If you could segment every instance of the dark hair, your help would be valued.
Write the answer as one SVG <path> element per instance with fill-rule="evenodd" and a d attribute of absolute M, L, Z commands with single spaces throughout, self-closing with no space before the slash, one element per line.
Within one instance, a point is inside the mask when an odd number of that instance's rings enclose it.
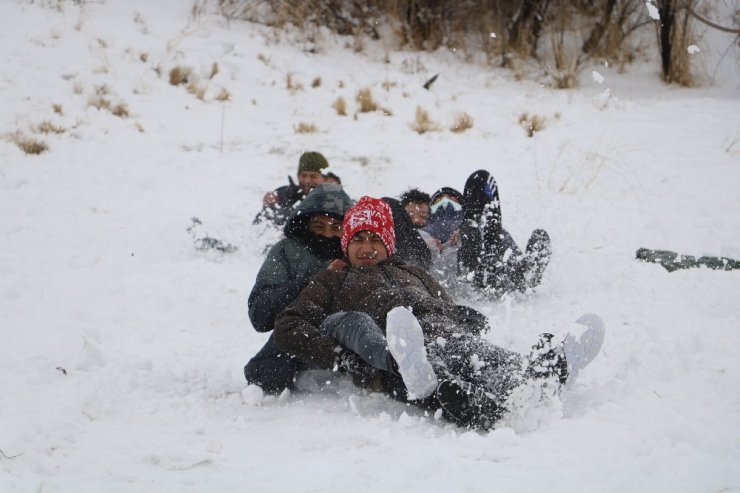
<path fill-rule="evenodd" d="M 402 194 L 400 198 L 401 204 L 405 206 L 410 203 L 414 203 L 421 202 L 430 205 L 430 198 L 429 194 L 423 192 L 416 188 L 407 191 Z"/>
<path fill-rule="evenodd" d="M 328 172 L 324 174 L 325 178 L 331 178 L 335 180 L 339 184 L 341 184 L 341 179 L 337 175 L 332 172 Z"/>

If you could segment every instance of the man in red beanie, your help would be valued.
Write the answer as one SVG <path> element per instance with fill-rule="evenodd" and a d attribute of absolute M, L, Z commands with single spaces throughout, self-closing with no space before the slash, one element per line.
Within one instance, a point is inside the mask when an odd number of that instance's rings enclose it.
<path fill-rule="evenodd" d="M 534 382 L 544 391 L 551 392 L 591 361 L 600 349 L 604 334 L 603 323 L 595 316 L 582 320 L 589 328 L 579 341 L 569 336 L 562 344 L 552 344 L 550 335 L 544 335 L 528 357 L 495 346 L 480 336 L 489 327 L 484 316 L 471 308 L 455 305 L 443 288 L 422 268 L 405 263 L 394 256 L 395 244 L 392 215 L 389 206 L 379 199 L 364 196 L 345 214 L 341 243 L 347 267 L 341 270 L 325 270 L 314 277 L 298 296 L 275 320 L 274 341 L 280 349 L 318 369 L 343 369 L 354 374 L 371 375 L 374 370 L 380 378 L 380 389 L 396 398 L 408 400 L 428 409 L 442 409 L 445 417 L 467 427 L 488 429 L 507 412 L 507 400 L 516 387 Z"/>

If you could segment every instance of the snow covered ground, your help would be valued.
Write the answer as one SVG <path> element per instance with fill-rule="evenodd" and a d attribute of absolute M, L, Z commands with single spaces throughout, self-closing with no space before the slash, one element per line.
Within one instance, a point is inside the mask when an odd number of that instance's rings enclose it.
<path fill-rule="evenodd" d="M 674 271 L 633 260 L 638 247 L 669 248 L 686 254 L 740 256 L 740 81 L 734 52 L 723 60 L 714 85 L 691 89 L 662 86 L 657 63 L 638 63 L 623 74 L 602 65 L 583 70 L 579 89 L 559 92 L 531 81 L 516 81 L 510 72 L 463 62 L 457 54 L 395 52 L 367 42 L 364 52 L 355 54 L 344 38 L 320 32 L 315 41 L 205 14 L 193 20 L 188 1 L 32 2 L 0 1 L 2 51 L 0 132 L 40 137 L 50 148 L 38 156 L 26 155 L 6 138 L 0 146 L 0 492 L 199 491 L 740 491 L 740 272 Z M 251 329 L 245 305 L 266 246 L 280 235 L 251 225 L 263 192 L 284 183 L 305 148 L 324 152 L 350 195 L 397 195 L 414 185 L 429 192 L 446 185 L 461 188 L 468 173 L 483 167 L 495 174 L 501 190 L 505 226 L 522 246 L 532 229 L 544 226 L 554 239 L 554 256 L 535 297 L 476 304 L 493 321 L 492 341 L 524 352 L 542 330 L 564 335 L 581 312 L 595 311 L 605 319 L 608 333 L 603 351 L 563 398 L 562 406 L 516 415 L 490 434 L 467 432 L 377 395 L 361 395 L 341 378 L 311 395 L 264 396 L 245 384 L 241 368 L 267 338 Z M 171 68 L 190 67 L 206 89 L 204 101 L 167 79 Z M 207 234 L 240 248 L 233 254 L 196 251 L 193 236 Z M 356 113 L 355 92 L 368 87 L 379 105 L 393 114 Z M 419 105 L 443 130 L 419 135 L 408 128 Z M 716 57 L 732 39 L 708 34 L 698 56 Z M 524 112 L 544 118 L 545 128 L 530 139 L 517 120 Z M 461 110 L 473 117 L 475 127 L 458 135 L 447 130 Z M 89 105 L 98 96 L 129 112 L 127 119 Z M 347 101 L 348 116 L 338 116 L 332 105 L 340 95 Z M 64 133 L 33 133 L 45 121 Z M 315 133 L 295 133 L 301 122 L 318 126 Z M 429 92 L 420 87 L 434 73 L 441 74 Z M 232 95 L 228 102 L 214 99 L 223 88 Z M 204 223 L 188 233 L 194 216 Z"/>

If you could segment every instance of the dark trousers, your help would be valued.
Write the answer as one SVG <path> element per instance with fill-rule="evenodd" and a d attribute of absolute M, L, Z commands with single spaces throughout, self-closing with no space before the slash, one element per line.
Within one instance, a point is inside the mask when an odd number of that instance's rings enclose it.
<path fill-rule="evenodd" d="M 285 388 L 294 390 L 296 378 L 300 372 L 307 370 L 308 366 L 297 358 L 280 350 L 275 343 L 272 333 L 268 340 L 261 350 L 251 359 L 244 368 L 244 374 L 248 383 L 260 386 L 267 393 L 281 393 Z"/>

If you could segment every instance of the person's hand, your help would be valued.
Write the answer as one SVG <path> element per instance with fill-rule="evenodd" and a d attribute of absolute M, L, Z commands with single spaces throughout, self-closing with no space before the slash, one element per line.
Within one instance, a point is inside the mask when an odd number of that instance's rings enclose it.
<path fill-rule="evenodd" d="M 444 247 L 443 243 L 439 240 L 435 238 L 431 240 L 433 244 L 436 248 L 439 253 L 440 253 L 443 251 Z"/>
<path fill-rule="evenodd" d="M 460 235 L 459 230 L 455 230 L 452 234 L 449 240 L 449 244 L 452 246 L 456 246 L 459 244 L 460 240 Z"/>
<path fill-rule="evenodd" d="M 339 271 L 343 270 L 347 268 L 347 263 L 344 261 L 340 259 L 336 259 L 331 262 L 327 268 L 329 270 L 335 271 Z"/>
<path fill-rule="evenodd" d="M 278 195 L 276 192 L 272 191 L 271 192 L 267 192 L 263 197 L 263 206 L 268 207 L 273 205 L 277 203 L 278 201 Z"/>

